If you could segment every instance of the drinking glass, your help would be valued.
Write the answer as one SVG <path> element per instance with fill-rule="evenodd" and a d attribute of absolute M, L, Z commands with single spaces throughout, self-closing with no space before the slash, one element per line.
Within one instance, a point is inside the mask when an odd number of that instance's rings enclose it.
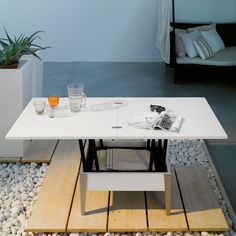
<path fill-rule="evenodd" d="M 45 101 L 38 100 L 40 101 L 34 101 L 34 105 L 36 113 L 39 115 L 43 114 L 45 109 Z"/>
<path fill-rule="evenodd" d="M 84 92 L 84 85 L 80 83 L 72 83 L 67 86 L 69 99 L 71 111 L 74 112 L 79 112 L 81 109 L 81 107 L 85 106 L 86 102 L 86 94 Z"/>
<path fill-rule="evenodd" d="M 49 112 L 49 116 L 50 118 L 54 118 L 55 116 L 55 111 L 59 103 L 59 96 L 49 96 L 48 99 L 49 104 L 51 108 L 51 110 Z"/>

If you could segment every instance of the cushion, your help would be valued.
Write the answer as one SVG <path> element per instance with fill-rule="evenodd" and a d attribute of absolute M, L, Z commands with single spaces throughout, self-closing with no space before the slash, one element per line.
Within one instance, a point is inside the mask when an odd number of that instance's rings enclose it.
<path fill-rule="evenodd" d="M 200 65 L 217 66 L 236 66 L 236 46 L 232 46 L 234 47 L 226 47 L 225 50 L 221 51 L 215 55 L 215 56 L 208 59 L 209 60 L 204 60 L 199 57 L 191 58 L 186 56 L 181 58 L 176 58 L 177 63 L 180 64 L 196 64 Z"/>
<path fill-rule="evenodd" d="M 180 39 L 180 34 L 185 34 L 188 32 L 185 30 L 176 28 L 175 31 L 175 43 L 176 49 L 175 47 L 175 52 L 178 58 L 179 57 L 184 57 L 186 55 L 186 51 L 185 50 L 184 45 L 181 38 Z"/>
<path fill-rule="evenodd" d="M 214 54 L 215 54 L 220 51 L 225 49 L 225 46 L 223 41 L 215 29 L 210 29 L 212 30 L 205 31 L 201 31 L 202 36 L 209 45 L 211 48 Z"/>
<path fill-rule="evenodd" d="M 195 27 L 189 28 L 187 28 L 187 31 L 190 32 L 195 31 L 193 30 L 206 31 L 212 29 L 216 29 L 216 24 L 211 24 L 209 25 L 203 25 Z"/>
<path fill-rule="evenodd" d="M 205 60 L 206 59 L 211 57 L 215 55 L 214 54 L 211 48 L 208 44 L 203 38 L 199 38 L 199 39 L 194 40 L 194 44 L 197 50 L 200 57 Z"/>
<path fill-rule="evenodd" d="M 189 33 L 185 34 L 180 34 L 180 36 L 183 42 L 187 55 L 192 58 L 193 57 L 199 56 L 198 55 L 198 53 L 194 45 L 193 40 L 200 38 L 201 36 L 200 32 L 197 30 L 193 31 Z"/>

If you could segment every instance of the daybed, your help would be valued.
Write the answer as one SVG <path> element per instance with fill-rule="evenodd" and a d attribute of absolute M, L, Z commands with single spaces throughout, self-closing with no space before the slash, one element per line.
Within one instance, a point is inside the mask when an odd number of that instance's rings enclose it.
<path fill-rule="evenodd" d="M 216 23 L 216 30 L 218 34 L 219 34 L 225 45 L 225 49 L 217 53 L 212 57 L 208 58 L 204 60 L 199 57 L 194 57 L 192 58 L 188 56 L 181 57 L 177 57 L 176 52 L 176 29 L 185 29 L 199 26 L 204 25 L 208 25 L 203 23 L 199 24 L 193 23 L 171 23 L 172 28 L 173 26 L 173 31 L 170 32 L 170 65 L 174 70 L 174 83 L 178 80 L 187 79 L 194 77 L 201 78 L 213 78 L 225 75 L 224 78 L 228 78 L 230 76 L 236 78 L 236 23 Z"/>

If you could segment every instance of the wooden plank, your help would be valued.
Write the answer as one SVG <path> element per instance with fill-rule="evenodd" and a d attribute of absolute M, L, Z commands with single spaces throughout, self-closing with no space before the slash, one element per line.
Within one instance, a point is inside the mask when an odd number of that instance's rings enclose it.
<path fill-rule="evenodd" d="M 213 188 L 210 184 L 206 169 L 203 167 L 187 167 L 183 168 L 176 168 L 177 178 L 179 182 L 181 194 L 182 194 L 184 204 L 190 231 L 227 231 L 228 227 L 222 211 L 218 204 L 216 197 L 214 193 Z"/>
<path fill-rule="evenodd" d="M 20 162 L 21 157 L 7 157 L 9 158 L 5 157 L 7 158 L 3 157 L 0 157 L 0 163 L 9 163 L 16 162 Z"/>
<path fill-rule="evenodd" d="M 49 163 L 50 161 L 56 145 L 57 144 L 57 140 L 33 140 L 29 145 L 23 157 L 22 156 L 21 162 L 26 163 L 31 162 L 42 163 L 44 162 Z"/>
<path fill-rule="evenodd" d="M 108 221 L 108 232 L 136 232 L 147 231 L 147 223 L 146 214 L 145 201 L 144 192 L 111 192 L 110 201 L 110 205 Z"/>
<path fill-rule="evenodd" d="M 77 179 L 80 163 L 80 154 L 78 142 L 69 140 L 63 140 L 65 141 L 60 141 L 55 152 L 53 159 L 47 171 L 45 179 L 42 187 L 39 193 L 38 198 L 35 204 L 30 218 L 27 225 L 26 230 L 32 232 L 65 232 L 72 201 Z"/>
<path fill-rule="evenodd" d="M 146 192 L 148 213 L 149 231 L 187 231 L 188 229 L 187 223 L 185 218 L 184 209 L 182 204 L 180 195 L 176 178 L 175 173 L 176 172 L 172 171 L 171 176 L 171 180 L 172 184 L 171 185 L 171 208 L 170 215 L 167 215 L 165 204 L 165 196 L 164 192 Z"/>
<path fill-rule="evenodd" d="M 107 227 L 108 201 L 109 196 L 109 192 L 92 192 L 88 191 L 86 195 L 85 215 L 81 215 L 80 200 L 80 185 L 78 180 L 77 184 L 76 191 L 74 196 L 73 203 L 69 219 L 67 228 L 67 232 L 106 232 Z"/>

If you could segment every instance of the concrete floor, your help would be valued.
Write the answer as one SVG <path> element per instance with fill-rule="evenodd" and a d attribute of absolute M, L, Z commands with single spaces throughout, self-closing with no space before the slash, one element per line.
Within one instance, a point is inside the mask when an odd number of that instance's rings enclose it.
<path fill-rule="evenodd" d="M 163 96 L 176 97 L 201 96 L 206 98 L 228 135 L 228 140 L 210 141 L 209 150 L 233 207 L 236 213 L 236 185 L 233 184 L 236 177 L 236 111 L 236 80 L 230 80 L 225 78 L 214 80 L 215 79 L 203 80 L 204 79 L 186 81 L 173 84 L 173 73 L 170 68 L 166 68 L 163 63 L 45 63 L 44 76 L 44 96 L 54 95 L 67 96 L 67 84 L 77 81 L 84 84 L 86 93 L 88 97 L 129 96 L 139 96 L 150 97 Z"/>

